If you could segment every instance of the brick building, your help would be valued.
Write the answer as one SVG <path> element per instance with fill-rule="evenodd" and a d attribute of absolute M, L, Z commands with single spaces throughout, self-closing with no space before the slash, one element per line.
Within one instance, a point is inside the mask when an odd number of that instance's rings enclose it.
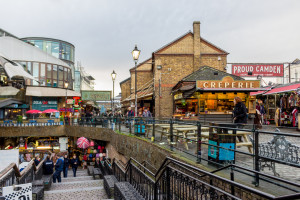
<path fill-rule="evenodd" d="M 171 95 L 172 89 L 181 79 L 198 70 L 203 66 L 208 66 L 225 72 L 225 67 L 227 63 L 227 57 L 228 53 L 200 36 L 200 22 L 197 21 L 193 23 L 193 32 L 190 31 L 168 44 L 153 52 L 150 58 L 141 63 L 137 67 L 137 85 L 138 107 L 150 107 L 150 111 L 154 112 L 156 117 L 168 117 L 172 116 L 174 111 L 173 96 Z M 122 104 L 124 108 L 133 104 L 134 104 L 135 90 L 135 68 L 130 68 L 130 77 L 120 83 L 122 95 Z"/>

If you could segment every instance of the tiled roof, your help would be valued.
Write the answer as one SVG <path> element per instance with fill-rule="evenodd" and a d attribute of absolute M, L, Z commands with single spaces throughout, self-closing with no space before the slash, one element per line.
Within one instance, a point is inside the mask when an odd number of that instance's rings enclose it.
<path fill-rule="evenodd" d="M 206 80 L 222 80 L 224 77 L 229 76 L 233 78 L 235 80 L 244 80 L 244 79 L 238 76 L 233 75 L 211 67 L 207 66 L 203 66 L 197 71 L 193 73 L 182 79 L 182 81 L 189 81 Z"/>

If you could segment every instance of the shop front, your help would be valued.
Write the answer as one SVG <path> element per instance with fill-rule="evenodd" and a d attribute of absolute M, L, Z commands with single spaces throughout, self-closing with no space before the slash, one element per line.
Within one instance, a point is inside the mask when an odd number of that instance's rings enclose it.
<path fill-rule="evenodd" d="M 214 79 L 208 80 L 209 77 L 215 78 L 215 77 L 208 74 L 189 75 L 194 78 L 180 81 L 173 89 L 174 101 L 174 116 L 180 118 L 190 118 L 195 116 L 204 115 L 224 115 L 231 118 L 233 107 L 234 109 L 234 101 L 233 103 L 235 97 L 240 97 L 247 108 L 249 113 L 255 113 L 255 97 L 251 96 L 249 92 L 261 90 L 260 85 L 260 80 L 245 80 L 239 77 L 228 74 L 224 72 L 221 74 L 214 69 L 212 73 L 215 74 L 216 78 L 220 78 L 219 80 Z"/>
<path fill-rule="evenodd" d="M 19 116 L 24 116 L 26 112 L 26 111 L 29 107 L 29 105 L 28 104 L 24 104 L 21 102 L 17 100 L 13 99 L 3 99 L 5 100 L 0 100 L 0 119 L 16 119 L 18 115 Z"/>

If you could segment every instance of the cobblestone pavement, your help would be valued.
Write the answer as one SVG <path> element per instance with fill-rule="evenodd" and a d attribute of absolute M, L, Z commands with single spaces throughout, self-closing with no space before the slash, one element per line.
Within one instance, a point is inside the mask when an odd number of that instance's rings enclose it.
<path fill-rule="evenodd" d="M 103 180 L 93 180 L 93 177 L 88 175 L 86 170 L 78 170 L 77 173 L 77 177 L 73 177 L 73 173 L 69 169 L 69 177 L 67 178 L 62 178 L 62 182 L 60 183 L 53 183 L 50 190 L 49 191 L 45 191 L 44 198 L 46 200 L 71 200 L 69 199 L 76 200 L 85 200 L 87 199 L 92 200 L 107 199 L 107 198 L 103 185 Z"/>

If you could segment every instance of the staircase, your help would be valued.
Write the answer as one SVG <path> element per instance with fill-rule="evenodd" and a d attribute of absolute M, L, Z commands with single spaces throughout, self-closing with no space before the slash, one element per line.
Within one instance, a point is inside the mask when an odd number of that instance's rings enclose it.
<path fill-rule="evenodd" d="M 81 169 L 77 171 L 77 177 L 73 177 L 73 173 L 70 169 L 68 173 L 68 178 L 63 178 L 62 176 L 62 182 L 60 183 L 53 183 L 49 191 L 45 191 L 44 194 L 44 200 L 79 200 L 83 200 L 87 199 L 92 200 L 107 199 L 107 198 L 103 185 L 103 181 L 102 179 L 98 179 L 94 180 L 93 177 L 88 175 L 87 170 L 83 170 Z"/>

